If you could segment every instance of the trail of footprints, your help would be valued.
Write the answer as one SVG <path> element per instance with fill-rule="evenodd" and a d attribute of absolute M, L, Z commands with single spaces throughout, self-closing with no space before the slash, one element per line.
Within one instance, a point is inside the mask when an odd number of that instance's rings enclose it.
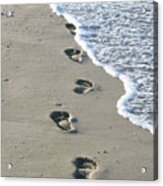
<path fill-rule="evenodd" d="M 77 179 L 91 179 L 93 175 L 98 169 L 98 167 L 97 162 L 89 158 L 85 157 L 78 157 L 73 161 L 74 167 L 75 165 L 75 170 L 73 174 L 74 178 Z M 77 119 L 72 117 L 73 116 L 69 113 L 65 111 L 55 111 L 50 114 L 50 118 L 55 122 L 57 127 L 63 131 L 69 133 L 77 133 L 77 130 L 73 123 L 75 123 L 72 121 L 77 121 Z M 101 90 L 100 86 L 95 88 L 94 83 L 89 80 L 81 79 L 79 79 L 75 82 L 76 86 L 73 91 L 77 94 L 86 94 L 92 91 L 97 90 Z M 64 50 L 64 52 L 68 57 L 70 59 L 74 62 L 76 62 L 80 64 L 83 63 L 85 54 L 82 50 L 72 48 L 68 48 Z M 75 35 L 76 33 L 76 28 L 73 24 L 67 23 L 65 26 L 69 31 L 71 34 Z"/>

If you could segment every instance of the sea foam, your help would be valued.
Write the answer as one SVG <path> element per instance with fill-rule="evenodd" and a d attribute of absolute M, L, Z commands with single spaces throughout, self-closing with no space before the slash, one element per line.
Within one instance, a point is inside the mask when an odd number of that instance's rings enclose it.
<path fill-rule="evenodd" d="M 155 74 L 157 71 L 156 57 L 154 52 L 156 45 L 154 41 L 154 25 L 157 24 L 153 16 L 154 14 L 154 5 L 153 1 L 142 1 L 138 2 L 103 2 L 71 3 L 61 3 L 51 4 L 50 6 L 55 13 L 59 16 L 63 16 L 68 22 L 73 24 L 76 26 L 77 32 L 75 39 L 80 46 L 85 50 L 95 65 L 103 67 L 105 71 L 115 77 L 119 78 L 124 83 L 125 94 L 121 96 L 117 103 L 118 113 L 124 117 L 129 119 L 132 123 L 150 131 L 152 134 L 157 124 L 156 119 L 157 107 L 157 103 L 154 101 L 157 94 L 157 86 L 154 86 L 155 82 Z"/>

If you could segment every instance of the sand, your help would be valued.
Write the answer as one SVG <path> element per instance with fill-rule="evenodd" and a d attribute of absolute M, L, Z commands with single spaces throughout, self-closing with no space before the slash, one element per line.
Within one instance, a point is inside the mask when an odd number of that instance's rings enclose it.
<path fill-rule="evenodd" d="M 10 5 L 2 7 L 2 11 L 15 11 L 14 17 L 1 16 L 2 29 L 1 38 L 2 42 L 1 46 L 2 56 L 2 155 L 2 176 L 7 177 L 37 177 L 60 178 L 74 178 L 76 172 L 80 170 L 80 165 L 74 161 L 81 157 L 85 162 L 88 158 L 97 165 L 89 167 L 89 179 L 120 179 L 143 180 L 154 180 L 154 160 L 153 134 L 134 125 L 129 121 L 118 114 L 116 106 L 117 101 L 124 93 L 124 88 L 121 81 L 105 73 L 103 69 L 92 64 L 91 60 L 86 57 L 82 65 L 74 62 L 65 55 L 64 50 L 68 48 L 80 48 L 74 40 L 74 36 L 65 28 L 66 20 L 51 13 L 51 10 L 48 5 Z M 50 118 L 50 114 L 55 111 L 65 111 L 69 113 L 74 117 L 77 122 L 73 123 L 78 133 L 71 133 L 64 131 L 56 125 L 54 121 Z M 77 86 L 75 83 L 77 79 L 84 79 L 89 80 L 101 89 L 83 94 L 77 94 L 73 91 Z M 147 170 L 145 173 L 140 172 L 143 167 Z"/>

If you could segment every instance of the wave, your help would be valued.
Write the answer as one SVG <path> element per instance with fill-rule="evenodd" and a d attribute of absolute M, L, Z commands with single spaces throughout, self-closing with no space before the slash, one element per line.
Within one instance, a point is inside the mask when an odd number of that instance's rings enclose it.
<path fill-rule="evenodd" d="M 63 16 L 68 22 L 74 24 L 77 30 L 75 37 L 76 42 L 85 50 L 95 65 L 103 67 L 105 71 L 113 76 L 118 78 L 124 83 L 125 95 L 121 96 L 117 103 L 118 113 L 124 117 L 129 119 L 132 123 L 137 125 L 154 133 L 156 125 L 154 113 L 156 112 L 154 105 L 155 87 L 154 82 L 156 67 L 154 55 L 154 21 L 153 16 L 154 8 L 153 1 L 143 2 L 111 2 L 63 3 L 50 4 L 50 6 L 55 13 L 59 16 Z"/>

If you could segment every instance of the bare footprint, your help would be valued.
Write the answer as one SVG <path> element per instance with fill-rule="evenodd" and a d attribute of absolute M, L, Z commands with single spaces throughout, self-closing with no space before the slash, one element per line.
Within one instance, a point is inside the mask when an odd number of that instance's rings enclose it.
<path fill-rule="evenodd" d="M 64 50 L 65 53 L 72 61 L 82 63 L 83 61 L 83 56 L 82 58 L 83 52 L 81 50 L 72 48 L 69 48 Z"/>
<path fill-rule="evenodd" d="M 50 114 L 51 119 L 55 122 L 58 127 L 59 128 L 63 130 L 64 131 L 72 133 L 76 133 L 77 131 L 75 127 L 74 126 L 71 121 L 72 121 L 72 117 L 71 116 L 68 112 L 62 111 L 55 111 Z"/>
<path fill-rule="evenodd" d="M 75 93 L 80 94 L 85 94 L 91 91 L 93 91 L 93 87 L 94 87 L 93 83 L 87 80 L 79 79 L 75 82 L 75 83 L 79 86 L 75 88 L 74 91 Z"/>
<path fill-rule="evenodd" d="M 75 173 L 74 171 L 74 175 L 73 173 L 75 179 L 88 179 L 92 178 L 93 175 L 96 170 L 97 172 L 98 167 L 96 162 L 93 160 L 86 157 L 85 158 L 81 157 L 77 157 L 79 158 L 76 158 L 74 162 L 73 162 L 76 168 Z"/>
<path fill-rule="evenodd" d="M 76 33 L 76 28 L 73 24 L 69 23 L 66 23 L 65 26 L 70 32 L 71 34 L 75 35 Z"/>

